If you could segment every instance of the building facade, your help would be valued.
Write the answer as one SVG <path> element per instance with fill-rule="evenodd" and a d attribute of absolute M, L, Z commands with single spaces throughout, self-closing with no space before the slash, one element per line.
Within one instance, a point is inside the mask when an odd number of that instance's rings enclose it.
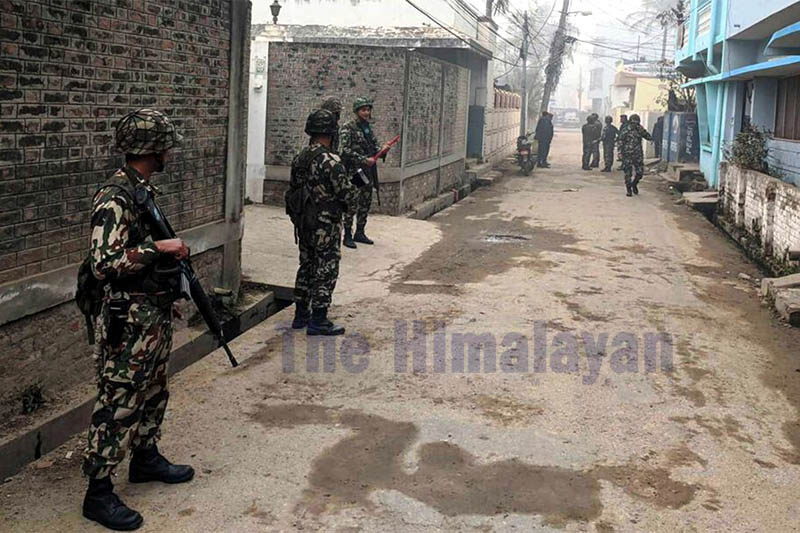
<path fill-rule="evenodd" d="M 679 31 L 675 58 L 676 68 L 692 80 L 687 84 L 696 87 L 700 146 L 700 166 L 710 184 L 715 187 L 719 184 L 719 167 L 726 149 L 743 127 L 749 124 L 773 133 L 768 143 L 770 167 L 785 181 L 800 185 L 800 61 L 800 2 L 787 0 L 768 0 L 761 2 L 738 0 L 692 0 L 688 18 Z"/>

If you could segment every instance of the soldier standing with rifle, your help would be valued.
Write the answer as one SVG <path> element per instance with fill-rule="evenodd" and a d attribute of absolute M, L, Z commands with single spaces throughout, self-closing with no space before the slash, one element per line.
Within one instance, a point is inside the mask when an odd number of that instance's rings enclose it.
<path fill-rule="evenodd" d="M 327 317 L 339 271 L 342 214 L 345 208 L 351 209 L 359 193 L 337 155 L 331 151 L 331 142 L 337 126 L 335 116 L 327 110 L 316 110 L 308 116 L 305 129 L 310 138 L 309 144 L 293 159 L 290 184 L 286 197 L 286 210 L 292 219 L 299 248 L 299 267 L 297 272 L 294 296 L 296 308 L 292 328 L 297 329 L 307 328 L 307 335 L 342 335 L 346 329 L 331 322 Z"/>
<path fill-rule="evenodd" d="M 169 396 L 167 385 L 167 366 L 171 350 L 173 304 L 181 295 L 175 289 L 175 281 L 179 275 L 178 261 L 186 259 L 190 251 L 181 239 L 149 240 L 150 228 L 134 197 L 140 189 L 152 194 L 151 175 L 164 170 L 171 149 L 179 144 L 182 138 L 165 114 L 149 109 L 141 109 L 123 117 L 116 127 L 116 149 L 125 154 L 126 162 L 94 196 L 91 224 L 91 248 L 87 262 L 97 283 L 103 283 L 102 307 L 94 325 L 98 334 L 94 352 L 98 374 L 98 396 L 91 419 L 83 465 L 84 474 L 89 478 L 89 487 L 83 503 L 83 516 L 113 530 L 136 530 L 143 522 L 142 516 L 125 505 L 113 491 L 110 475 L 124 458 L 129 448 L 133 449 L 129 473 L 131 483 L 149 482 L 182 483 L 192 480 L 195 471 L 189 466 L 173 465 L 158 452 L 157 443 Z M 81 293 L 81 277 L 77 291 Z"/>
<path fill-rule="evenodd" d="M 349 175 L 354 175 L 360 170 L 365 173 L 371 183 L 359 189 L 356 211 L 356 232 L 352 233 L 353 212 L 349 212 L 345 215 L 344 224 L 344 245 L 350 248 L 357 248 L 356 242 L 370 245 L 375 243 L 365 235 L 365 228 L 371 204 L 373 187 L 379 192 L 379 186 L 375 156 L 380 150 L 378 141 L 371 125 L 373 102 L 369 97 L 358 97 L 352 106 L 356 117 L 342 126 L 339 134 L 340 140 L 340 153 Z"/>

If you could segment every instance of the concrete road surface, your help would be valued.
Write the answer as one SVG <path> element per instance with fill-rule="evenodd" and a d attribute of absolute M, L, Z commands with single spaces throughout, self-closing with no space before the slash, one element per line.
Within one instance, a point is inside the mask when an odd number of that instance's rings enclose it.
<path fill-rule="evenodd" d="M 426 221 L 374 216 L 367 229 L 377 245 L 345 251 L 332 316 L 347 325 L 348 337 L 308 343 L 304 334 L 286 328 L 293 310 L 288 309 L 239 338 L 232 346 L 244 364 L 234 371 L 219 352 L 188 369 L 172 382 L 172 397 L 161 446 L 168 457 L 195 465 L 199 476 L 185 486 L 127 484 L 124 464 L 116 481 L 122 499 L 145 515 L 144 531 L 530 531 L 789 531 L 800 525 L 800 386 L 800 335 L 774 320 L 757 298 L 758 271 L 707 220 L 679 205 L 655 176 L 646 178 L 639 197 L 626 198 L 620 173 L 581 172 L 578 133 L 558 132 L 553 144 L 552 167 L 525 179 L 510 169 L 503 180 Z M 0 531 L 100 531 L 79 515 L 85 485 L 79 474 L 80 441 L 76 439 L 0 486 Z M 253 281 L 292 284 L 297 253 L 287 219 L 280 208 L 249 207 L 246 216 L 244 272 Z"/>

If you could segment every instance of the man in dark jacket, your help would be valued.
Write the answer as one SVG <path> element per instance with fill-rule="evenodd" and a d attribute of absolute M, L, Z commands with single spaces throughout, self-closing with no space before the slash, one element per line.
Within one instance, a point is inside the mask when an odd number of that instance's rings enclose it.
<path fill-rule="evenodd" d="M 594 115 L 589 115 L 586 122 L 582 127 L 583 154 L 582 161 L 582 166 L 583 170 L 591 170 L 590 162 L 594 152 L 595 146 L 600 142 L 601 131 L 595 124 L 595 119 Z"/>
<path fill-rule="evenodd" d="M 591 114 L 594 119 L 593 125 L 595 129 L 595 135 L 597 140 L 593 146 L 592 151 L 592 159 L 590 165 L 591 168 L 599 168 L 600 152 L 600 140 L 602 136 L 602 132 L 603 126 L 599 120 L 599 116 L 596 112 Z"/>
<path fill-rule="evenodd" d="M 657 158 L 661 158 L 663 135 L 664 117 L 662 116 L 658 118 L 656 123 L 653 128 L 652 135 L 655 150 L 655 154 Z"/>
<path fill-rule="evenodd" d="M 601 138 L 603 146 L 604 163 L 604 167 L 600 172 L 611 172 L 613 164 L 615 143 L 618 133 L 618 129 L 613 124 L 613 118 L 610 116 L 605 116 L 605 125 L 603 128 Z"/>
<path fill-rule="evenodd" d="M 553 115 L 544 110 L 537 124 L 534 137 L 538 142 L 538 166 L 541 168 L 549 168 L 550 166 L 547 160 L 549 154 L 550 146 L 554 134 L 553 130 L 552 119 Z"/>

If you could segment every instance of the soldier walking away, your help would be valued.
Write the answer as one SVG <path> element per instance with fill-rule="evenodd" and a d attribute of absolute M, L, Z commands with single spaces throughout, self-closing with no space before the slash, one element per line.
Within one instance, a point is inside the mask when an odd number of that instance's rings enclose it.
<path fill-rule="evenodd" d="M 339 122 L 341 118 L 341 112 L 343 107 L 341 101 L 335 97 L 328 97 L 321 104 L 320 109 L 329 111 L 334 115 L 336 123 L 336 131 L 332 134 L 330 151 L 336 154 L 339 154 Z"/>
<path fill-rule="evenodd" d="M 551 142 L 554 135 L 552 120 L 553 115 L 546 111 L 542 111 L 541 117 L 537 123 L 535 131 L 534 139 L 538 141 L 537 165 L 541 168 L 549 168 L 550 166 L 547 160 L 549 154 Z"/>
<path fill-rule="evenodd" d="M 653 127 L 652 136 L 655 152 L 655 156 L 661 160 L 662 148 L 663 135 L 664 121 L 664 117 L 660 116 Z"/>
<path fill-rule="evenodd" d="M 295 158 L 292 163 L 290 187 L 286 194 L 286 206 L 294 224 L 299 247 L 299 267 L 297 272 L 294 295 L 296 308 L 292 328 L 297 329 L 307 328 L 307 335 L 342 335 L 346 329 L 331 322 L 327 317 L 339 271 L 342 215 L 345 209 L 354 207 L 357 191 L 339 157 L 330 150 L 332 137 L 336 131 L 335 115 L 325 110 L 317 110 L 310 114 L 306 123 L 305 131 L 310 137 L 309 144 Z"/>
<path fill-rule="evenodd" d="M 621 148 L 621 139 L 624 129 L 629 125 L 628 116 L 624 114 L 620 115 L 620 125 L 618 131 L 617 140 L 617 144 L 618 160 L 621 163 L 617 170 L 624 170 L 625 166 L 625 162 L 623 156 Z"/>
<path fill-rule="evenodd" d="M 596 144 L 599 143 L 601 131 L 595 126 L 595 119 L 594 115 L 589 115 L 587 118 L 587 122 L 582 127 L 582 138 L 583 144 L 582 167 L 583 170 L 592 170 L 590 165 Z"/>
<path fill-rule="evenodd" d="M 177 261 L 188 257 L 188 248 L 181 239 L 149 240 L 149 229 L 135 200 L 140 189 L 158 192 L 150 182 L 153 174 L 164 170 L 171 149 L 179 144 L 182 138 L 164 113 L 149 109 L 141 109 L 122 117 L 116 128 L 116 149 L 125 154 L 126 162 L 94 196 L 91 223 L 90 253 L 84 264 L 91 273 L 79 278 L 78 292 L 83 293 L 81 280 L 90 280 L 99 306 L 93 329 L 97 334 L 94 352 L 97 370 L 98 394 L 91 419 L 82 470 L 90 480 L 83 504 L 83 516 L 113 530 L 132 530 L 142 526 L 142 516 L 124 504 L 114 492 L 110 476 L 124 458 L 128 449 L 133 449 L 128 478 L 131 483 L 149 482 L 182 483 L 192 480 L 195 471 L 189 466 L 172 464 L 158 452 L 157 443 L 168 400 L 167 367 L 171 350 L 173 304 L 180 296 L 174 289 Z"/>
<path fill-rule="evenodd" d="M 595 135 L 597 139 L 593 145 L 592 152 L 592 159 L 590 165 L 591 168 L 599 168 L 600 152 L 600 141 L 602 136 L 602 132 L 603 126 L 599 120 L 599 116 L 597 113 L 593 113 L 592 116 L 594 120 L 593 122 L 593 126 L 595 130 Z"/>
<path fill-rule="evenodd" d="M 636 113 L 631 116 L 628 124 L 620 135 L 621 141 L 621 148 L 624 162 L 626 193 L 629 198 L 633 194 L 638 194 L 638 184 L 642 179 L 644 171 L 644 159 L 643 154 L 642 139 L 653 140 L 650 134 L 640 123 L 640 118 Z M 635 177 L 632 181 L 631 178 L 635 173 Z"/>
<path fill-rule="evenodd" d="M 348 211 L 344 220 L 344 245 L 350 248 L 357 248 L 356 242 L 370 245 L 375 243 L 365 235 L 365 228 L 372 200 L 372 188 L 377 185 L 377 170 L 376 161 L 373 156 L 380 151 L 380 147 L 371 124 L 373 105 L 373 101 L 366 97 L 358 97 L 353 104 L 354 118 L 342 126 L 339 133 L 340 143 L 340 155 L 350 177 L 360 170 L 366 174 L 371 183 L 358 189 L 357 202 L 355 213 Z M 356 219 L 356 232 L 352 234 L 352 225 L 354 214 Z"/>
<path fill-rule="evenodd" d="M 614 149 L 616 140 L 618 133 L 618 129 L 613 124 L 613 118 L 610 116 L 605 116 L 605 124 L 603 128 L 601 138 L 603 146 L 604 167 L 600 172 L 611 172 L 614 160 Z"/>

